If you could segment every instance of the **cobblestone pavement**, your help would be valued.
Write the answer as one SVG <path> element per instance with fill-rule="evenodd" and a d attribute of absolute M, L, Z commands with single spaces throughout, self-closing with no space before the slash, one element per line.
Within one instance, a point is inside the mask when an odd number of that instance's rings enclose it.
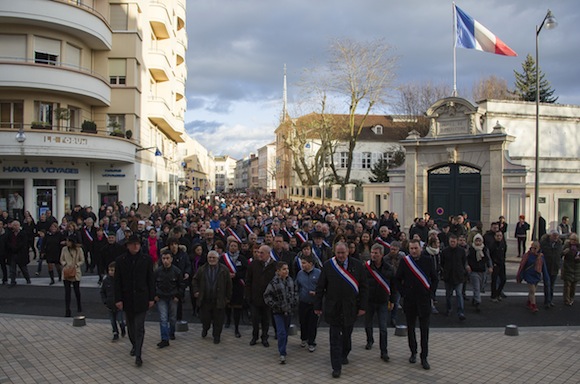
<path fill-rule="evenodd" d="M 270 336 L 270 347 L 266 348 L 259 344 L 249 347 L 250 329 L 246 327 L 241 328 L 242 338 L 236 340 L 232 329 L 224 329 L 221 344 L 214 345 L 210 334 L 205 340 L 200 337 L 200 324 L 190 324 L 187 332 L 177 333 L 177 339 L 167 348 L 158 350 L 159 328 L 157 323 L 147 322 L 142 368 L 137 368 L 129 355 L 130 345 L 128 338 L 123 338 L 117 342 L 111 342 L 110 324 L 105 320 L 87 319 L 87 326 L 73 328 L 71 319 L 48 318 L 18 315 L 0 315 L 0 383 L 192 383 L 320 383 L 331 382 L 386 383 L 563 383 L 580 382 L 580 368 L 578 357 L 580 349 L 580 327 L 519 328 L 519 336 L 505 336 L 503 328 L 469 329 L 431 329 L 429 360 L 432 370 L 424 371 L 419 364 L 408 364 L 409 351 L 406 337 L 394 336 L 394 329 L 389 328 L 389 354 L 392 359 L 388 363 L 381 361 L 377 342 L 371 351 L 364 349 L 366 338 L 363 328 L 355 328 L 353 335 L 353 350 L 349 356 L 350 364 L 343 366 L 341 379 L 331 378 L 327 327 L 320 329 L 317 350 L 312 353 L 301 347 L 299 336 L 290 336 L 286 366 L 279 364 L 275 340 Z"/>

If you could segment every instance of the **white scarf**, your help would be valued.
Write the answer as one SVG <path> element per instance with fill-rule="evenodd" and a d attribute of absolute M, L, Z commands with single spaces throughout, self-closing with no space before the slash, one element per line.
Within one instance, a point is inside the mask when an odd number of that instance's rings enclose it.
<path fill-rule="evenodd" d="M 484 246 L 483 243 L 480 247 L 474 244 L 471 246 L 475 249 L 476 253 L 476 259 L 478 262 L 481 261 L 484 256 L 483 250 Z"/>

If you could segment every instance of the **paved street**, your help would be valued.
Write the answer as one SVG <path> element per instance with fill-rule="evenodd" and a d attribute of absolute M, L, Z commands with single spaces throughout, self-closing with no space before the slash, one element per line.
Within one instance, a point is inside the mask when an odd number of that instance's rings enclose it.
<path fill-rule="evenodd" d="M 127 337 L 115 343 L 110 342 L 110 326 L 106 320 L 88 319 L 85 327 L 73 327 L 71 319 L 16 315 L 0 315 L 0 383 L 53 383 L 57 382 L 84 383 L 175 383 L 184 382 L 207 383 L 312 383 L 339 382 L 374 383 L 570 383 L 580 381 L 580 370 L 577 354 L 580 349 L 580 327 L 564 327 L 522 328 L 518 337 L 504 336 L 502 328 L 454 329 L 432 329 L 429 355 L 432 370 L 424 371 L 419 364 L 409 364 L 407 360 L 409 355 L 406 338 L 393 336 L 392 328 L 389 333 L 389 353 L 392 361 L 386 363 L 379 359 L 379 352 L 376 346 L 370 351 L 364 350 L 365 338 L 363 329 L 355 329 L 353 337 L 353 350 L 349 356 L 350 364 L 343 367 L 341 379 L 332 379 L 329 358 L 328 333 L 325 328 L 319 333 L 317 350 L 313 353 L 301 348 L 297 336 L 290 336 L 287 365 L 279 365 L 274 339 L 269 348 L 248 345 L 248 327 L 242 327 L 242 339 L 234 338 L 232 330 L 226 330 L 219 345 L 213 345 L 211 337 L 201 339 L 199 324 L 191 325 L 188 332 L 177 334 L 177 339 L 167 349 L 159 350 L 155 346 L 159 338 L 158 324 L 147 322 L 143 355 L 144 365 L 140 368 L 135 367 L 129 354 L 130 344 Z"/>

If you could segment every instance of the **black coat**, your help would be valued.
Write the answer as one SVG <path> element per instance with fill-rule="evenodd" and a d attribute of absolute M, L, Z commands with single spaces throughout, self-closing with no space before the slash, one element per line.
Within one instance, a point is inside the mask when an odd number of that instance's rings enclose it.
<path fill-rule="evenodd" d="M 441 253 L 441 257 L 442 279 L 447 283 L 455 285 L 464 282 L 466 272 L 465 267 L 467 264 L 466 251 L 457 245 L 455 248 L 451 247 L 445 248 Z"/>
<path fill-rule="evenodd" d="M 240 253 L 235 263 L 236 273 L 232 280 L 232 293 L 230 303 L 231 306 L 241 307 L 243 303 L 245 287 L 245 278 L 247 273 L 248 263 L 246 258 Z M 220 259 L 220 263 L 227 266 L 223 258 L 228 256 L 224 255 Z"/>
<path fill-rule="evenodd" d="M 394 269 L 384 258 L 379 269 L 375 265 L 370 259 L 370 264 L 367 262 L 371 269 L 378 272 L 386 281 L 388 283 L 391 290 L 391 295 L 388 295 L 386 291 L 378 282 L 374 276 L 368 269 L 367 265 L 364 265 L 369 287 L 369 302 L 371 303 L 384 304 L 388 302 L 391 297 L 395 298 L 394 292 L 395 286 L 392 282 L 395 273 Z"/>
<path fill-rule="evenodd" d="M 402 259 L 396 273 L 396 278 L 401 295 L 404 299 L 403 304 L 403 308 L 408 308 L 409 310 L 414 307 L 417 310 L 420 317 L 429 316 L 431 309 L 431 289 L 427 289 L 415 275 L 413 271 L 408 266 L 406 261 Z M 434 268 L 433 263 L 430 257 L 422 254 L 416 263 L 431 285 L 437 278 L 436 272 Z"/>
<path fill-rule="evenodd" d="M 20 230 L 16 236 L 13 231 L 9 231 L 7 236 L 6 241 L 8 253 L 8 258 L 16 258 L 17 264 L 23 265 L 27 265 L 29 262 L 29 247 L 27 235 L 24 231 Z"/>
<path fill-rule="evenodd" d="M 135 255 L 131 255 L 128 251 L 117 258 L 116 262 L 115 277 L 115 302 L 123 302 L 123 310 L 127 312 L 139 313 L 149 310 L 149 302 L 154 301 L 155 293 L 155 279 L 153 269 L 153 263 L 150 257 L 140 252 Z"/>
<path fill-rule="evenodd" d="M 314 309 L 320 311 L 323 307 L 323 298 L 324 300 L 324 307 L 323 312 L 326 322 L 332 326 L 350 326 L 354 324 L 358 315 L 358 310 L 367 310 L 369 289 L 365 269 L 360 261 L 349 256 L 347 270 L 356 280 L 359 284 L 359 293 L 357 294 L 353 288 L 347 282 L 334 268 L 331 260 L 326 261 L 323 266 L 316 290 Z"/>
<path fill-rule="evenodd" d="M 275 274 L 276 268 L 276 262 L 270 262 L 265 268 L 263 262 L 255 260 L 248 266 L 245 282 L 246 282 L 246 297 L 252 305 L 259 306 L 266 306 L 263 298 L 263 294 L 270 281 L 271 281 Z"/>
<path fill-rule="evenodd" d="M 41 253 L 43 253 L 47 263 L 60 263 L 60 256 L 63 245 L 61 243 L 64 239 L 61 233 L 59 232 L 52 234 L 49 231 L 42 240 Z"/>

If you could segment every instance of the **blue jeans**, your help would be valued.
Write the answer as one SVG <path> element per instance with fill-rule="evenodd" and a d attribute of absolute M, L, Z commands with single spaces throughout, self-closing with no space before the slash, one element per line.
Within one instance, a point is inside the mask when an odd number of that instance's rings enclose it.
<path fill-rule="evenodd" d="M 373 321 L 375 313 L 377 314 L 379 327 L 379 339 L 380 349 L 381 355 L 387 354 L 387 327 L 388 307 L 388 303 L 370 303 L 369 301 L 365 317 L 365 328 L 367 339 L 367 343 L 374 344 L 373 329 Z"/>
<path fill-rule="evenodd" d="M 109 309 L 109 319 L 111 323 L 112 327 L 113 334 L 119 335 L 119 331 L 118 324 L 120 325 L 123 330 L 124 326 L 125 328 L 124 315 L 123 311 Z"/>
<path fill-rule="evenodd" d="M 279 314 L 277 313 L 273 315 L 276 326 L 276 330 L 278 347 L 279 354 L 282 356 L 286 356 L 286 350 L 288 338 L 288 332 L 290 324 L 291 319 L 291 315 Z"/>
<path fill-rule="evenodd" d="M 166 341 L 170 340 L 168 339 L 175 334 L 175 328 L 177 313 L 177 302 L 172 299 L 174 298 L 167 299 L 161 297 L 157 304 L 157 308 L 159 312 L 160 318 L 160 327 L 161 339 Z"/>
<path fill-rule="evenodd" d="M 446 295 L 447 313 L 451 312 L 452 305 L 450 301 L 454 291 L 457 298 L 457 311 L 459 315 L 464 314 L 464 302 L 462 293 L 463 283 L 453 284 L 445 282 L 445 286 L 446 290 Z"/>

